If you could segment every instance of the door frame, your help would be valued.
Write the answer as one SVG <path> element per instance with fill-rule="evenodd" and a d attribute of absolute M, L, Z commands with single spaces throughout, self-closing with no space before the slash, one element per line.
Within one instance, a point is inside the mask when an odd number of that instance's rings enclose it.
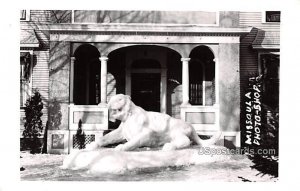
<path fill-rule="evenodd" d="M 150 68 L 136 69 L 126 68 L 125 89 L 126 94 L 131 96 L 132 94 L 131 89 L 132 81 L 131 77 L 133 73 L 159 73 L 160 75 L 160 112 L 162 113 L 166 113 L 166 105 L 167 87 L 167 69 L 165 68 L 156 69 Z"/>

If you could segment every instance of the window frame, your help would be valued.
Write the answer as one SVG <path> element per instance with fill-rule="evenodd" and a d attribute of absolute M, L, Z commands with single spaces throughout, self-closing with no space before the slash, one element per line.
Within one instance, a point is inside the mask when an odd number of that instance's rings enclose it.
<path fill-rule="evenodd" d="M 278 51 L 261 51 L 259 52 L 258 53 L 258 71 L 259 75 L 262 75 L 263 73 L 262 69 L 261 56 L 266 54 L 273 55 L 271 54 L 279 55 L 280 58 L 280 52 Z"/>
<path fill-rule="evenodd" d="M 280 24 L 281 22 L 281 11 L 263 11 L 262 14 L 262 23 L 267 24 Z M 266 21 L 267 16 L 266 18 L 266 16 L 267 12 L 280 12 L 280 21 L 273 21 L 275 22 Z"/>
<path fill-rule="evenodd" d="M 206 106 L 205 99 L 206 99 L 205 84 L 206 86 L 205 81 L 206 83 L 205 79 L 206 71 L 205 65 L 200 59 L 199 61 L 202 72 L 202 82 L 201 80 L 202 88 L 202 92 L 201 90 L 202 98 L 202 104 L 195 104 L 191 103 L 191 87 L 192 83 L 191 83 L 189 79 L 189 101 L 191 105 L 196 106 Z M 190 67 L 190 62 L 189 65 L 189 71 L 191 70 Z M 190 74 L 189 77 L 190 78 L 191 78 Z"/>
<path fill-rule="evenodd" d="M 23 90 L 23 88 L 21 92 L 21 87 L 23 85 L 22 80 L 20 75 L 20 96 L 22 96 L 22 103 L 20 103 L 20 108 L 24 108 L 27 100 L 32 94 L 32 80 L 33 64 L 33 51 L 31 50 L 23 50 L 19 52 L 22 53 L 29 53 L 30 55 L 30 61 L 29 72 L 29 76 L 27 82 L 26 86 L 25 84 L 25 90 Z M 20 73 L 21 71 L 21 63 L 19 63 L 20 65 Z"/>
<path fill-rule="evenodd" d="M 19 11 L 25 11 L 25 19 L 22 19 L 20 14 L 20 21 L 30 21 L 30 10 L 28 9 L 23 9 Z"/>

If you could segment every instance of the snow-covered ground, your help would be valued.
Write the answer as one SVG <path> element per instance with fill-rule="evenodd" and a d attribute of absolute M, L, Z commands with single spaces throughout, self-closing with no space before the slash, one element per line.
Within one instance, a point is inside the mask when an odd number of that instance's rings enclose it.
<path fill-rule="evenodd" d="M 63 164 L 63 160 L 67 155 L 37 154 L 33 155 L 26 152 L 21 152 L 21 157 L 20 159 L 21 165 L 24 169 L 20 172 L 21 176 L 21 180 L 35 180 L 80 181 L 155 181 L 174 181 L 178 180 L 183 181 L 240 181 L 263 182 L 274 182 L 278 180 L 278 178 L 274 178 L 269 175 L 264 175 L 255 169 L 250 168 L 253 164 L 247 157 L 239 155 L 234 155 L 228 160 L 220 162 L 205 163 L 200 165 L 196 165 L 162 168 L 157 168 L 136 170 L 132 172 L 128 172 L 124 174 L 103 174 L 100 176 L 93 176 L 88 174 L 86 170 L 65 170 L 58 168 Z"/>

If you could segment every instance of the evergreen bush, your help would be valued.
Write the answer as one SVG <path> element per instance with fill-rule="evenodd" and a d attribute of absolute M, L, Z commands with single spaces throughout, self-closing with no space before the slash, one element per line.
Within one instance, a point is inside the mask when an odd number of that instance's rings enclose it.
<path fill-rule="evenodd" d="M 41 142 L 39 138 L 41 135 L 43 128 L 43 126 L 41 118 L 43 114 L 42 112 L 43 106 L 41 95 L 38 90 L 34 90 L 33 95 L 33 96 L 26 101 L 25 108 L 25 121 L 23 134 L 25 145 L 30 148 L 30 151 L 32 154 L 40 152 Z"/>

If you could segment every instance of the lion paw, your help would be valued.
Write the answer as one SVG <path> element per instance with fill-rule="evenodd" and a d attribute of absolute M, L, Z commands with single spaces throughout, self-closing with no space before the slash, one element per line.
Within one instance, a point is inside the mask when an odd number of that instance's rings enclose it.
<path fill-rule="evenodd" d="M 164 151 L 171 151 L 176 149 L 176 147 L 171 143 L 168 143 L 164 144 L 164 145 L 162 149 Z"/>

